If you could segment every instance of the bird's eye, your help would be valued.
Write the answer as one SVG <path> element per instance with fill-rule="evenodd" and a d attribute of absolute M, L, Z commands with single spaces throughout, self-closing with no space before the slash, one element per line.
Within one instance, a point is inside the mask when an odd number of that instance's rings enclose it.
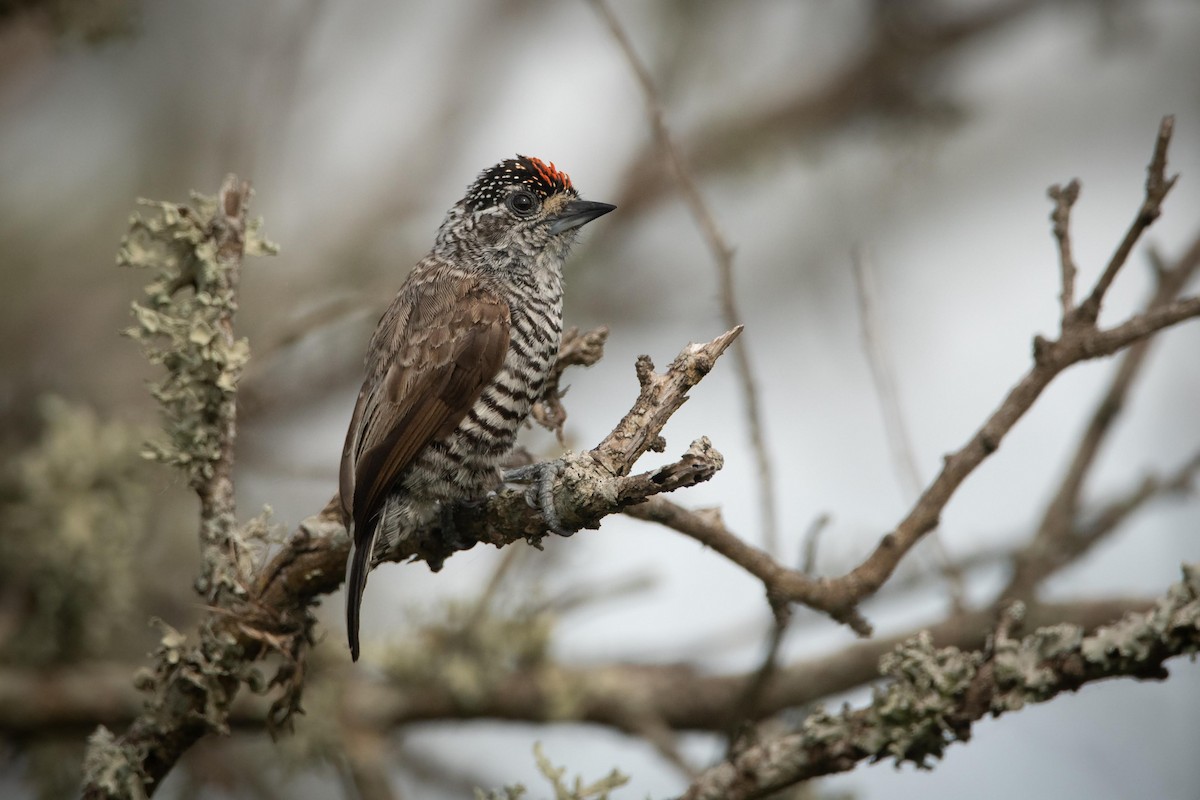
<path fill-rule="evenodd" d="M 536 205 L 536 197 L 530 192 L 522 190 L 509 195 L 507 199 L 507 204 L 510 210 L 519 215 L 524 216 L 530 214 L 534 209 Z"/>

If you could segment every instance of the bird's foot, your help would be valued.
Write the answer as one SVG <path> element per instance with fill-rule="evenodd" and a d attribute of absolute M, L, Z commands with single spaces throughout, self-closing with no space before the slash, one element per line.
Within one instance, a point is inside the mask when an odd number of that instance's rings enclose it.
<path fill-rule="evenodd" d="M 566 529 L 563 525 L 554 503 L 553 491 L 555 482 L 563 473 L 566 463 L 563 458 L 551 460 L 507 470 L 503 474 L 504 483 L 526 483 L 525 500 L 530 507 L 539 511 L 549 531 L 564 537 L 570 537 L 575 531 Z"/>

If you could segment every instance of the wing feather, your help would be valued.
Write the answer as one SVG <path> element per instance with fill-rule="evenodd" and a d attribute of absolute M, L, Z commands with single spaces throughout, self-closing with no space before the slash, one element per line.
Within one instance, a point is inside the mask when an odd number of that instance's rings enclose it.
<path fill-rule="evenodd" d="M 342 465 L 343 513 L 356 524 L 356 541 L 366 530 L 400 477 L 425 447 L 454 430 L 502 366 L 509 344 L 509 309 L 506 302 L 476 280 L 456 272 L 436 280 L 416 282 L 396 300 L 409 308 L 384 315 L 398 321 L 388 340 L 376 342 L 392 356 L 375 364 L 362 390 L 348 437 Z"/>
<path fill-rule="evenodd" d="M 458 271 L 434 268 L 409 280 L 381 320 L 368 351 L 367 378 L 358 397 L 343 451 L 339 480 L 342 516 L 353 540 L 346 576 L 346 623 L 352 659 L 359 658 L 359 615 L 383 505 L 401 478 L 426 446 L 454 430 L 501 368 L 509 346 L 510 311 L 507 302 L 476 280 Z"/>

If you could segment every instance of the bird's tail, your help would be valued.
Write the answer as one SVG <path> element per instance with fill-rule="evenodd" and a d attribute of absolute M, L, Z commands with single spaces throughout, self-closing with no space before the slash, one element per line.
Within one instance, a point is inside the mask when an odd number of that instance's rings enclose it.
<path fill-rule="evenodd" d="M 360 652 L 359 632 L 361 603 L 370 567 L 371 558 L 379 525 L 373 525 L 365 541 L 360 541 L 352 523 L 350 532 L 351 552 L 347 563 L 346 586 L 346 621 L 348 640 L 353 662 L 358 660 Z"/>

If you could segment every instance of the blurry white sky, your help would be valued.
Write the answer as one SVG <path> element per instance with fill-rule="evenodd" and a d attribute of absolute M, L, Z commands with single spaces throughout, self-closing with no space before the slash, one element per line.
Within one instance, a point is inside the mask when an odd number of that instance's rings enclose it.
<path fill-rule="evenodd" d="M 14 376 L 79 394 L 67 364 L 129 364 L 133 349 L 115 339 L 135 280 L 114 280 L 111 255 L 133 196 L 182 198 L 190 188 L 212 191 L 230 168 L 255 180 L 258 209 L 284 253 L 246 269 L 243 321 L 268 339 L 332 297 L 382 304 L 429 245 L 441 216 L 480 169 L 517 151 L 556 161 L 589 199 L 611 200 L 649 133 L 638 90 L 605 29 L 583 3 L 341 4 L 335 3 L 148 3 L 136 34 L 92 48 L 52 46 L 0 83 L 0 236 L 24 258 L 5 311 Z M 903 406 L 925 479 L 968 437 L 1028 366 L 1031 335 L 1055 330 L 1057 270 L 1044 190 L 1051 183 L 1082 179 L 1073 238 L 1085 283 L 1095 276 L 1136 210 L 1158 118 L 1174 112 L 1178 130 L 1169 165 L 1184 175 L 1149 239 L 1174 257 L 1200 230 L 1200 5 L 1186 0 L 1130 4 L 1114 39 L 1076 3 L 1033 13 L 944 65 L 936 83 L 963 115 L 955 126 L 867 122 L 797 147 L 774 147 L 701 184 L 736 252 L 741 304 L 762 389 L 789 553 L 818 512 L 832 513 L 821 562 L 831 572 L 850 566 L 908 507 L 894 473 L 860 341 L 848 258 L 854 243 L 869 242 Z M 829 783 L 867 797 L 1051 796 L 1193 798 L 1200 794 L 1200 767 L 1193 755 L 1200 686 L 1195 665 L 1180 662 L 1166 685 L 1111 684 L 982 726 L 930 775 L 864 767 Z M 651 572 L 655 590 L 578 613 L 564 623 L 557 651 L 568 661 L 694 659 L 723 670 L 754 665 L 759 638 L 733 632 L 766 625 L 761 586 L 690 540 L 621 518 L 549 547 L 543 591 Z M 620 236 L 590 229 L 568 285 L 568 324 L 613 326 L 607 359 L 571 379 L 569 436 L 580 447 L 596 442 L 634 398 L 633 356 L 646 351 L 662 366 L 687 342 L 719 334 L 715 270 L 675 198 L 618 223 Z M 745 113 L 823 75 L 857 45 L 858 5 L 811 2 L 711 5 L 698 30 L 672 21 L 669 4 L 618 3 L 614 6 L 668 91 L 668 117 L 682 139 L 712 118 Z M 952 554 L 1027 537 L 1113 363 L 1079 367 L 1058 382 L 949 505 L 941 529 Z M 280 521 L 292 525 L 328 499 L 355 386 L 320 382 L 247 424 L 242 508 L 272 504 Z M 1150 471 L 1174 469 L 1200 446 L 1200 327 L 1193 324 L 1164 336 L 1086 494 L 1097 501 L 1128 489 Z M 451 764 L 469 752 L 483 780 L 538 785 L 529 746 L 540 736 L 553 760 L 594 777 L 616 764 L 635 778 L 621 799 L 678 792 L 682 780 L 643 746 L 602 730 L 434 726 L 406 736 L 405 747 Z M 1054 597 L 1158 593 L 1176 578 L 1178 562 L 1200 558 L 1195 500 L 1138 515 L 1115 540 L 1050 584 Z M 731 364 L 721 364 L 667 428 L 669 457 L 705 433 L 727 457 L 722 474 L 678 499 L 692 506 L 721 505 L 732 528 L 755 540 L 757 492 Z M 496 563 L 493 549 L 456 555 L 436 577 L 420 566 L 385 566 L 372 580 L 364 614 L 367 634 L 402 628 L 404 608 L 474 591 Z M 273 363 L 305 369 L 316 356 L 358 364 L 373 311 Z M 850 641 L 848 632 L 818 619 L 791 637 L 789 657 L 808 657 Z M 934 598 L 868 609 L 883 632 L 906 628 L 943 610 Z M 134 367 L 117 366 L 93 377 L 102 405 L 140 402 Z M 1113 320 L 1145 296 L 1148 274 L 1138 254 L 1114 289 L 1104 318 Z M 59 341 L 38 322 L 54 307 L 77 309 L 80 328 Z M 689 752 L 702 761 L 718 754 L 710 739 L 690 737 Z M 326 604 L 330 638 L 340 639 L 339 598 Z"/>

